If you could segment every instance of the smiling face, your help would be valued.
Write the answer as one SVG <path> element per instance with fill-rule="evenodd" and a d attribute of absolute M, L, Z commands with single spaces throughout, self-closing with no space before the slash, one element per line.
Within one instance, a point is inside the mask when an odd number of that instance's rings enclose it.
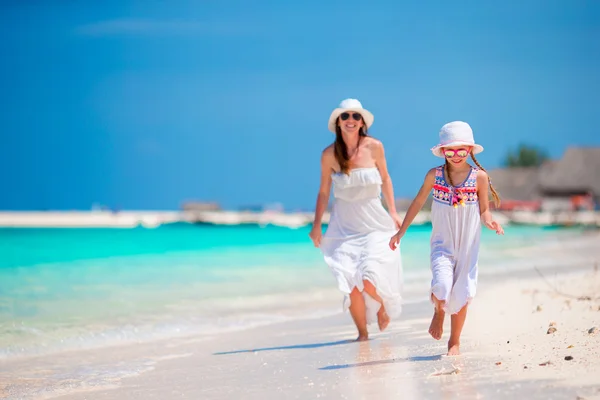
<path fill-rule="evenodd" d="M 467 146 L 454 146 L 452 147 L 443 147 L 442 151 L 446 160 L 454 165 L 459 166 L 465 163 L 469 154 L 471 153 L 473 147 Z"/>
<path fill-rule="evenodd" d="M 343 112 L 338 118 L 337 122 L 342 132 L 348 134 L 352 134 L 360 131 L 360 128 L 364 126 L 364 121 L 361 114 L 357 112 L 347 111 L 349 112 Z"/>

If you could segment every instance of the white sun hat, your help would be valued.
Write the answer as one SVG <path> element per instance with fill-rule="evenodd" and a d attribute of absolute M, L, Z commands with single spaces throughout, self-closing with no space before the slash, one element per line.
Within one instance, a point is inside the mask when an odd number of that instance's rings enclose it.
<path fill-rule="evenodd" d="M 331 132 L 336 132 L 336 122 L 339 116 L 344 112 L 357 112 L 361 114 L 368 130 L 374 121 L 374 117 L 372 113 L 362 107 L 362 104 L 358 100 L 349 98 L 342 101 L 338 108 L 334 109 L 330 116 L 329 120 L 328 127 Z"/>
<path fill-rule="evenodd" d="M 475 143 L 472 129 L 468 123 L 460 121 L 454 121 L 444 125 L 441 129 L 439 133 L 440 140 L 439 144 L 432 148 L 431 150 L 434 155 L 438 157 L 444 157 L 442 149 L 445 147 L 451 147 L 465 145 L 473 148 L 473 153 L 476 154 L 480 153 L 484 150 L 483 146 Z"/>

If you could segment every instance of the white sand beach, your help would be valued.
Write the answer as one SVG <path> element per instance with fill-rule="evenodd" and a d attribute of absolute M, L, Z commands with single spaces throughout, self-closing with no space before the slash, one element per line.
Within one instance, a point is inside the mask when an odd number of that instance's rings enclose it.
<path fill-rule="evenodd" d="M 427 332 L 432 310 L 428 301 L 421 297 L 407 303 L 401 319 L 392 323 L 386 332 L 380 333 L 372 326 L 370 342 L 353 342 L 356 332 L 349 315 L 339 314 L 327 317 L 291 321 L 247 330 L 94 350 L 78 351 L 0 362 L 0 397 L 16 399 L 166 399 L 181 398 L 204 399 L 326 398 L 333 399 L 412 399 L 449 398 L 472 399 L 524 397 L 530 399 L 599 399 L 600 392 L 600 333 L 587 333 L 594 327 L 600 329 L 600 235 L 592 233 L 538 250 L 546 262 L 524 257 L 521 263 L 491 270 L 481 267 L 479 292 L 470 309 L 462 340 L 463 356 L 445 357 L 447 332 L 441 342 L 434 341 Z M 426 296 L 428 281 L 423 279 L 411 285 Z M 557 329 L 554 333 L 547 333 L 551 325 Z M 331 302 L 331 296 L 324 296 L 324 301 Z"/>

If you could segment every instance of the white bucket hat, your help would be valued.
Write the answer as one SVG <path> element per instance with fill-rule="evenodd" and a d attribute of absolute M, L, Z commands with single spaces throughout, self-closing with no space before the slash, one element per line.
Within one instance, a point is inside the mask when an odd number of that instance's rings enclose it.
<path fill-rule="evenodd" d="M 330 116 L 329 120 L 328 127 L 331 132 L 336 132 L 336 122 L 339 116 L 344 112 L 357 112 L 361 114 L 368 130 L 374 121 L 374 116 L 368 110 L 364 109 L 359 101 L 355 99 L 344 99 L 340 104 L 338 108 L 334 109 Z"/>
<path fill-rule="evenodd" d="M 433 154 L 438 157 L 444 157 L 442 150 L 445 147 L 451 147 L 464 145 L 472 147 L 472 153 L 477 154 L 484 150 L 483 146 L 475 143 L 472 129 L 467 122 L 455 121 L 446 124 L 442 127 L 439 133 L 440 143 L 431 149 Z"/>

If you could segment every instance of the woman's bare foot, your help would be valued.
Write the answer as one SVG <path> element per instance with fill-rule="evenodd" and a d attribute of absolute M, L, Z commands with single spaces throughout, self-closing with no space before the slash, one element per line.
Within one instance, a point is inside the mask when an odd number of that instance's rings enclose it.
<path fill-rule="evenodd" d="M 384 331 L 388 325 L 390 321 L 390 320 L 389 316 L 385 310 L 382 306 L 377 314 L 378 324 L 380 331 Z"/>
<path fill-rule="evenodd" d="M 359 335 L 357 339 L 355 340 L 359 342 L 368 341 L 368 332 L 360 333 L 359 331 Z"/>
<path fill-rule="evenodd" d="M 460 355 L 460 342 L 451 339 L 448 343 L 448 351 L 447 355 L 450 356 L 456 356 Z"/>
<path fill-rule="evenodd" d="M 441 339 L 443 332 L 443 325 L 445 316 L 445 312 L 442 310 L 436 310 L 435 311 L 430 325 L 429 332 L 432 337 L 437 340 Z"/>

